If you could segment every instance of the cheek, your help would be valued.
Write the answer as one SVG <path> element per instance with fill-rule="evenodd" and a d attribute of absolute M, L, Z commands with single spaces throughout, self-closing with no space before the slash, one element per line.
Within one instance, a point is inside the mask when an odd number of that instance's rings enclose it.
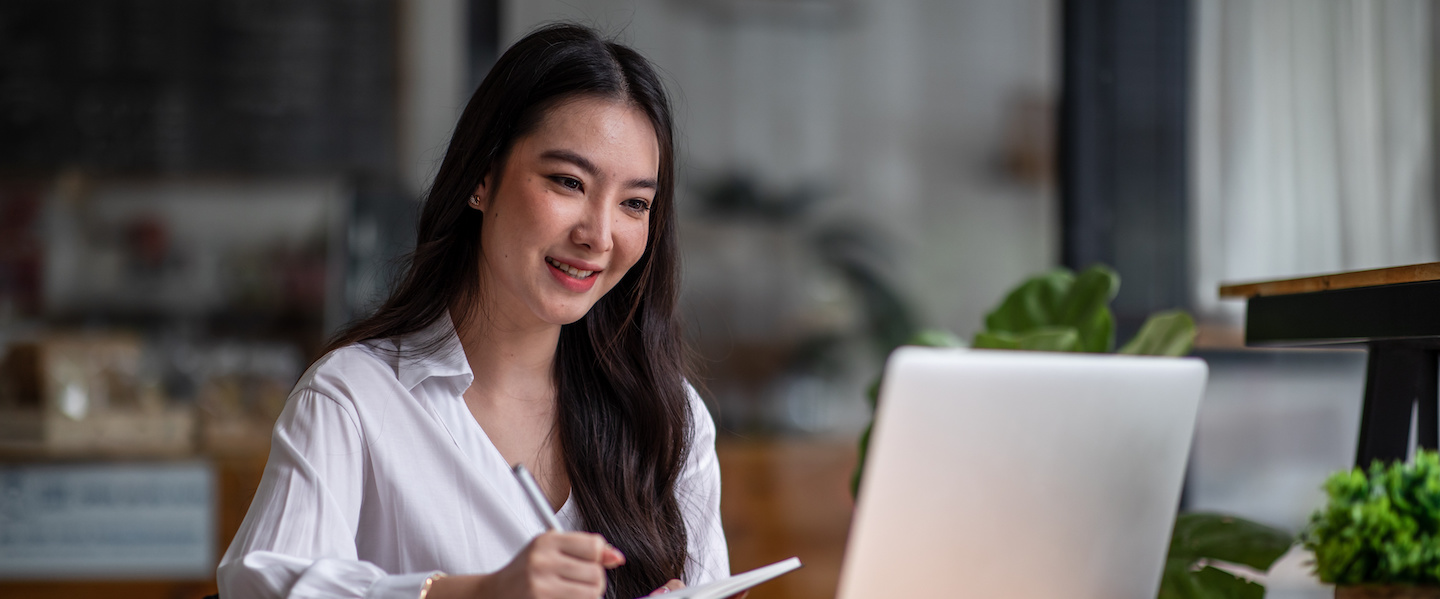
<path fill-rule="evenodd" d="M 633 223 L 624 232 L 620 239 L 617 239 L 617 249 L 623 257 L 627 269 L 635 264 L 643 254 L 646 248 L 648 232 L 648 223 L 643 221 L 638 223 Z"/>

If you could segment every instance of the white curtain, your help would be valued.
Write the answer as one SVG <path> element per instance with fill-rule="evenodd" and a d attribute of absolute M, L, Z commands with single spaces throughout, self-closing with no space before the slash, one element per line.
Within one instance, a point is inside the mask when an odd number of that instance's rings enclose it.
<path fill-rule="evenodd" d="M 1217 299 L 1217 287 L 1223 281 L 1257 280 L 1436 261 L 1438 224 L 1433 185 L 1432 10 L 1431 0 L 1199 0 L 1196 5 L 1192 121 L 1191 235 L 1196 305 L 1207 318 L 1238 321 L 1244 303 Z"/>

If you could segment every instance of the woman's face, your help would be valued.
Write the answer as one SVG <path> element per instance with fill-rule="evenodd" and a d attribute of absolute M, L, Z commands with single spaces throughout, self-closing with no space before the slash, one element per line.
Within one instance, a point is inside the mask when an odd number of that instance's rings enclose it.
<path fill-rule="evenodd" d="M 581 97 L 561 102 L 550 110 L 532 133 L 515 141 L 498 180 L 489 175 L 476 191 L 484 215 L 481 236 L 481 283 L 491 320 L 508 328 L 568 324 L 578 320 L 627 273 L 645 251 L 651 206 L 655 197 L 659 163 L 659 147 L 653 127 L 643 112 L 627 104 L 596 97 Z"/>

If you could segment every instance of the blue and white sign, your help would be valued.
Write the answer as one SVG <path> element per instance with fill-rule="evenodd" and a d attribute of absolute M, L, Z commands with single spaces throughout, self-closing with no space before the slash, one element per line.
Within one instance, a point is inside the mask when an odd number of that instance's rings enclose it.
<path fill-rule="evenodd" d="M 157 463 L 51 464 L 0 465 L 0 578 L 19 579 L 114 578 L 210 578 L 214 575 L 215 519 L 214 474 L 211 466 L 203 462 L 169 462 Z"/>

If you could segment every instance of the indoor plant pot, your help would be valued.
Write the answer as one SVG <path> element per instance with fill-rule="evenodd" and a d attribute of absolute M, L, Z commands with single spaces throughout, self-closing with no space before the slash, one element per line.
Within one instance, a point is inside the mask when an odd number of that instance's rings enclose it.
<path fill-rule="evenodd" d="M 1326 482 L 1327 504 L 1312 515 L 1310 524 L 1302 535 L 1305 547 L 1315 553 L 1315 571 L 1321 581 L 1336 585 L 1336 599 L 1381 599 L 1440 598 L 1440 457 L 1433 451 L 1418 451 L 1411 463 L 1373 463 L 1367 472 L 1357 468 L 1333 474 Z"/>
<path fill-rule="evenodd" d="M 1440 586 L 1388 585 L 1345 585 L 1335 587 L 1335 599 L 1440 599 Z"/>

